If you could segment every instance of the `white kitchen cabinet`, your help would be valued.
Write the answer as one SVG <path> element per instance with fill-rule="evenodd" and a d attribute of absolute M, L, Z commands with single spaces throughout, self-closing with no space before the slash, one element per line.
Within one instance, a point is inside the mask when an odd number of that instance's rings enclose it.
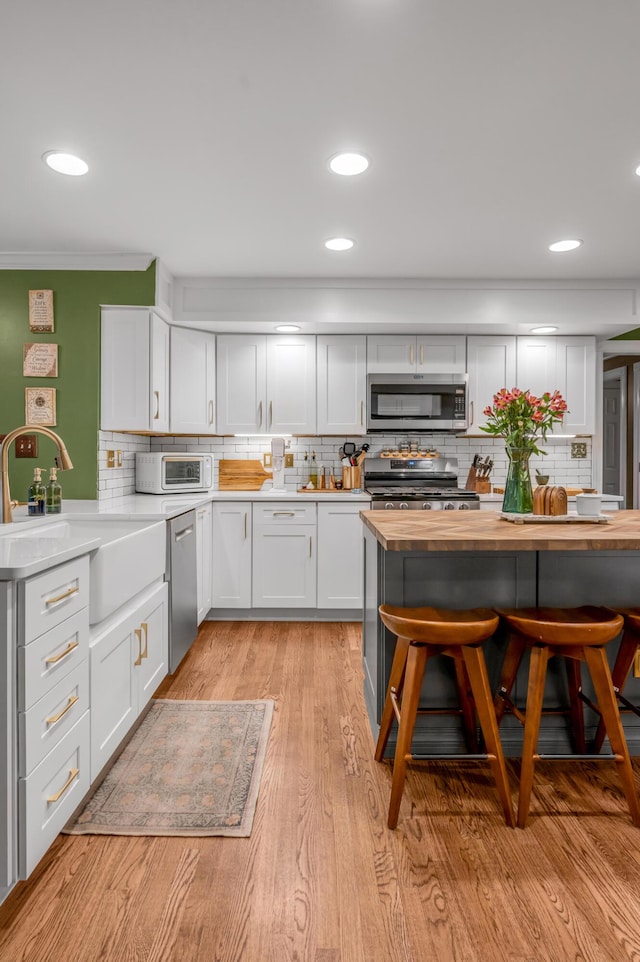
<path fill-rule="evenodd" d="M 196 543 L 197 565 L 197 624 L 200 625 L 211 607 L 212 597 L 212 506 L 210 502 L 196 509 Z"/>
<path fill-rule="evenodd" d="M 282 503 L 269 505 L 255 504 L 253 515 L 253 576 L 252 601 L 253 607 L 311 608 L 316 607 L 317 585 L 316 504 Z"/>
<path fill-rule="evenodd" d="M 127 612 L 116 619 L 108 619 L 103 630 L 98 630 L 91 643 L 90 660 L 91 720 L 91 781 L 97 777 L 141 712 L 168 671 L 167 583 L 163 583 L 150 590 Z"/>
<path fill-rule="evenodd" d="M 553 434 L 595 434 L 596 357 L 595 338 L 591 336 L 551 337 L 517 336 L 517 383 L 520 388 L 530 390 L 536 395 L 559 390 L 567 403 L 569 410 L 562 423 L 555 426 Z"/>
<path fill-rule="evenodd" d="M 218 405 L 217 428 L 219 434 L 288 434 L 307 435 L 316 433 L 316 357 L 314 336 L 219 335 L 217 339 L 217 399 Z"/>
<path fill-rule="evenodd" d="M 207 332 L 172 326 L 170 333 L 170 431 L 175 434 L 193 434 L 200 435 L 215 434 L 215 416 L 216 340 L 215 335 Z"/>
<path fill-rule="evenodd" d="M 341 502 L 319 502 L 318 507 L 318 587 L 317 608 L 352 609 L 361 608 L 363 603 L 362 581 L 363 577 L 363 526 L 359 516 L 360 510 L 367 508 L 366 504 L 352 504 Z"/>
<path fill-rule="evenodd" d="M 166 433 L 169 429 L 169 325 L 154 311 L 147 308 L 103 308 L 101 316 L 101 408 L 100 425 L 103 430 L 128 431 L 151 433 Z"/>
<path fill-rule="evenodd" d="M 89 624 L 89 558 L 85 555 L 17 583 L 18 609 L 17 687 L 18 725 L 18 876 L 23 879 L 30 874 L 82 799 L 90 786 L 88 650 Z"/>
<path fill-rule="evenodd" d="M 462 335 L 427 335 L 413 336 L 409 335 L 385 336 L 372 335 L 367 337 L 367 373 L 464 373 L 466 369 L 466 337 Z"/>
<path fill-rule="evenodd" d="M 211 608 L 250 608 L 252 603 L 252 502 L 217 502 L 212 505 L 212 549 Z"/>
<path fill-rule="evenodd" d="M 484 409 L 493 402 L 493 395 L 503 387 L 509 389 L 516 385 L 516 336 L 485 336 L 477 335 L 467 337 L 467 370 L 469 379 L 468 390 L 469 434 L 478 434 L 481 425 L 486 424 L 486 419 L 483 414 Z"/>
<path fill-rule="evenodd" d="M 317 434 L 322 435 L 361 435 L 366 433 L 366 337 L 362 335 L 317 336 Z"/>

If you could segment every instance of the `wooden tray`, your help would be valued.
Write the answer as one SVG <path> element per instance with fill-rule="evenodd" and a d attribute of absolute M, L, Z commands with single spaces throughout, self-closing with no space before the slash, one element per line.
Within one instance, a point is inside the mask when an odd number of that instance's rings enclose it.
<path fill-rule="evenodd" d="M 573 515 L 559 515 L 555 516 L 511 513 L 504 512 L 500 512 L 499 517 L 504 520 L 518 524 L 529 524 L 574 523 L 597 523 L 601 524 L 610 522 L 610 517 L 606 515 L 591 516 Z"/>
<path fill-rule="evenodd" d="M 219 463 L 219 490 L 239 490 L 256 491 L 261 489 L 265 481 L 272 478 L 272 474 L 265 471 L 261 461 L 245 459 L 221 459 Z"/>

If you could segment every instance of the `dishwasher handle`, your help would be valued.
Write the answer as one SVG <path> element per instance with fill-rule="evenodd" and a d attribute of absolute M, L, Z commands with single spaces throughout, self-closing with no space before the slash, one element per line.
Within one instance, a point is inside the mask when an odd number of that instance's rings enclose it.
<path fill-rule="evenodd" d="M 193 524 L 192 524 L 178 532 L 175 533 L 174 539 L 176 543 L 194 532 L 194 528 Z"/>

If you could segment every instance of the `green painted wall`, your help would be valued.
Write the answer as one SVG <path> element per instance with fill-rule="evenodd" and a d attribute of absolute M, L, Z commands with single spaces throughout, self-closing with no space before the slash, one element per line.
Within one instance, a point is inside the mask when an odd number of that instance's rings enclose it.
<path fill-rule="evenodd" d="M 74 470 L 62 472 L 59 477 L 64 498 L 95 499 L 97 495 L 97 434 L 99 425 L 100 371 L 100 304 L 146 305 L 154 303 L 155 293 L 155 262 L 145 272 L 85 271 L 0 271 L 0 435 L 25 423 L 25 386 L 57 388 L 57 424 L 53 429 L 64 441 L 74 465 Z M 48 469 L 53 465 L 56 448 L 52 440 L 38 435 L 38 459 L 15 459 L 13 445 L 10 452 L 9 474 L 12 499 L 25 501 L 35 465 Z M 58 345 L 58 378 L 25 378 L 22 373 L 23 344 L 30 342 L 50 342 Z M 29 331 L 28 290 L 45 289 L 54 291 L 54 317 L 55 329 L 53 333 L 33 333 Z"/>

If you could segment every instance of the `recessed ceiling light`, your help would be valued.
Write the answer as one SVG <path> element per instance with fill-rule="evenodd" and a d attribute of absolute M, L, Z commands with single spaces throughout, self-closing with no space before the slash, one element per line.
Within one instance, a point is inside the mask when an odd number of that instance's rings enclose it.
<path fill-rule="evenodd" d="M 72 176 L 80 176 L 86 174 L 89 168 L 85 161 L 74 155 L 56 150 L 51 150 L 44 153 L 42 158 L 47 165 L 54 170 L 60 173 Z"/>
<path fill-rule="evenodd" d="M 558 330 L 558 326 L 542 326 L 531 329 L 531 334 L 549 334 L 554 332 Z"/>
<path fill-rule="evenodd" d="M 640 176 L 640 166 L 638 166 L 635 171 L 636 175 Z"/>
<path fill-rule="evenodd" d="M 276 326 L 275 330 L 282 333 L 293 333 L 298 332 L 302 329 L 299 326 L 291 324 L 285 324 L 283 325 Z"/>
<path fill-rule="evenodd" d="M 553 252 L 568 252 L 576 249 L 582 245 L 582 241 L 577 239 L 565 239 L 553 243 L 549 245 L 549 250 Z"/>
<path fill-rule="evenodd" d="M 354 245 L 354 241 L 351 239 L 342 237 L 330 238 L 325 243 L 325 247 L 330 250 L 335 251 L 345 251 L 351 249 Z"/>
<path fill-rule="evenodd" d="M 345 152 L 337 154 L 330 158 L 329 165 L 330 169 L 335 173 L 346 176 L 351 176 L 360 174 L 366 170 L 370 163 L 369 159 L 363 154 L 356 152 Z"/>

